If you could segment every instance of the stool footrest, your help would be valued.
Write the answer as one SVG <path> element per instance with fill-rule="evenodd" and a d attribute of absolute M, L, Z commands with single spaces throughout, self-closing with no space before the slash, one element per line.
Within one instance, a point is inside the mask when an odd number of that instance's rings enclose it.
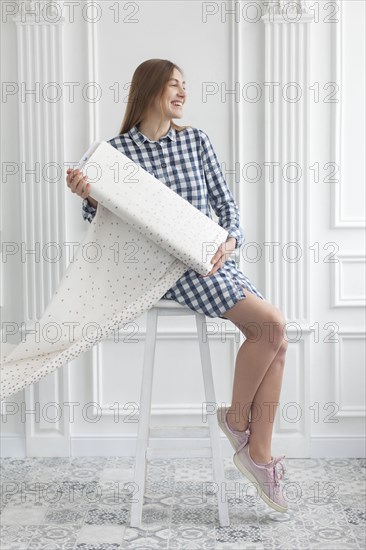
<path fill-rule="evenodd" d="M 193 438 L 197 437 L 204 438 L 210 438 L 209 428 L 204 426 L 163 426 L 158 426 L 150 427 L 149 432 L 149 437 L 166 438 Z"/>
<path fill-rule="evenodd" d="M 155 458 L 190 458 L 201 457 L 212 458 L 212 451 L 210 447 L 205 448 L 199 447 L 201 448 L 190 448 L 186 445 L 180 449 L 176 447 L 174 448 L 155 448 L 149 447 L 146 451 L 146 456 L 147 460 Z"/>

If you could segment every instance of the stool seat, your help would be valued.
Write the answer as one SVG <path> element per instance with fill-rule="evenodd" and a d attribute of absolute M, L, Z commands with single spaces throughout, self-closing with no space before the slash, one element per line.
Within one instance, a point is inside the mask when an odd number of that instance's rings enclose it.
<path fill-rule="evenodd" d="M 201 438 L 203 434 L 209 437 L 209 447 L 195 448 L 192 456 L 207 456 L 212 458 L 214 483 L 216 489 L 219 519 L 220 527 L 226 527 L 230 525 L 227 500 L 221 494 L 226 485 L 221 447 L 220 432 L 216 416 L 211 407 L 217 403 L 215 394 L 209 345 L 205 315 L 178 303 L 174 300 L 160 299 L 154 306 L 147 311 L 146 332 L 139 408 L 135 466 L 134 473 L 134 485 L 138 490 L 133 496 L 131 507 L 130 527 L 141 527 L 143 504 L 146 482 L 147 462 L 148 456 L 161 457 L 167 457 L 172 456 L 168 449 L 150 449 L 149 440 L 152 435 L 172 435 Z M 195 427 L 170 426 L 150 428 L 151 403 L 157 329 L 157 318 L 163 315 L 195 315 L 205 395 L 205 403 L 209 404 L 211 410 L 206 412 L 208 427 L 199 426 Z"/>
<path fill-rule="evenodd" d="M 165 308 L 175 308 L 190 309 L 186 306 L 182 305 L 175 301 L 176 300 L 166 299 L 161 299 L 152 307 Z M 194 313 L 193 310 L 192 313 Z"/>

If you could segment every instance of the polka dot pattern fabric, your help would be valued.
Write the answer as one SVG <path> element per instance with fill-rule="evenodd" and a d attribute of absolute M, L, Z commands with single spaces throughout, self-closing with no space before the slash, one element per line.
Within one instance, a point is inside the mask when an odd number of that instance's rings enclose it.
<path fill-rule="evenodd" d="M 0 399 L 4 399 L 33 383 L 75 358 L 112 333 L 122 328 L 123 324 L 137 318 L 152 307 L 189 268 L 207 276 L 212 267 L 211 259 L 220 244 L 227 239 L 228 232 L 215 222 L 107 142 L 102 141 L 86 159 L 82 171 L 87 174 L 91 187 L 90 195 L 99 202 L 96 214 L 52 298 L 41 318 L 26 328 L 34 331 L 39 337 L 30 334 L 9 353 L 10 346 L 3 346 L 0 377 L 1 385 Z"/>

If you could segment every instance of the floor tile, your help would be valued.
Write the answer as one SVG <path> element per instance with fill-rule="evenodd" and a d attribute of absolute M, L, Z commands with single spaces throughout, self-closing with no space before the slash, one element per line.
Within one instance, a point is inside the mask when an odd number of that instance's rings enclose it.
<path fill-rule="evenodd" d="M 94 525 L 84 524 L 81 528 L 78 534 L 77 543 L 80 544 L 109 544 L 113 543 L 118 545 L 122 543 L 126 527 L 123 525 L 107 525 L 103 524 L 99 525 Z"/>
<path fill-rule="evenodd" d="M 171 528 L 171 533 L 169 541 L 168 550 L 175 550 L 185 549 L 194 550 L 212 550 L 215 546 L 215 536 L 214 529 L 208 527 L 191 525 L 191 524 L 186 525 L 182 524 Z"/>
<path fill-rule="evenodd" d="M 85 523 L 89 525 L 109 525 L 107 524 L 125 525 L 130 511 L 126 508 L 121 506 L 116 506 L 112 507 L 108 506 L 99 506 L 95 507 L 93 506 L 88 509 L 85 519 Z"/>
<path fill-rule="evenodd" d="M 155 459 L 148 462 L 141 528 L 129 527 L 132 500 L 134 496 L 134 457 L 92 457 L 7 459 L 2 459 L 1 516 L 1 550 L 116 550 L 141 549 L 234 550 L 238 549 L 265 550 L 358 550 L 366 546 L 366 520 L 365 507 L 366 459 L 286 459 L 282 489 L 289 502 L 287 513 L 279 513 L 268 506 L 259 496 L 255 487 L 238 471 L 229 458 L 224 459 L 225 482 L 218 487 L 213 480 L 212 460 L 208 458 Z M 219 501 L 228 503 L 230 527 L 219 527 L 218 505 Z"/>

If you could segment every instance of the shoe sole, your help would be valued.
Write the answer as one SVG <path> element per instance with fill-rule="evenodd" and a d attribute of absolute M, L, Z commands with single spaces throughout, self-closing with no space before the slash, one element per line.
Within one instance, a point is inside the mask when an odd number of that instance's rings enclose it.
<path fill-rule="evenodd" d="M 230 432 L 227 430 L 223 420 L 221 418 L 219 414 L 219 410 L 218 409 L 217 416 L 218 423 L 221 429 L 229 440 L 232 446 L 235 451 L 238 449 L 239 445 Z M 220 409 L 220 414 L 225 414 L 225 412 L 221 410 Z"/>
<path fill-rule="evenodd" d="M 287 512 L 288 508 L 283 507 L 271 500 L 260 486 L 259 481 L 255 478 L 251 472 L 246 469 L 240 461 L 236 453 L 235 453 L 233 457 L 233 461 L 235 465 L 243 475 L 247 477 L 253 484 L 259 487 L 260 491 L 259 497 L 271 507 L 277 511 L 282 512 Z"/>

